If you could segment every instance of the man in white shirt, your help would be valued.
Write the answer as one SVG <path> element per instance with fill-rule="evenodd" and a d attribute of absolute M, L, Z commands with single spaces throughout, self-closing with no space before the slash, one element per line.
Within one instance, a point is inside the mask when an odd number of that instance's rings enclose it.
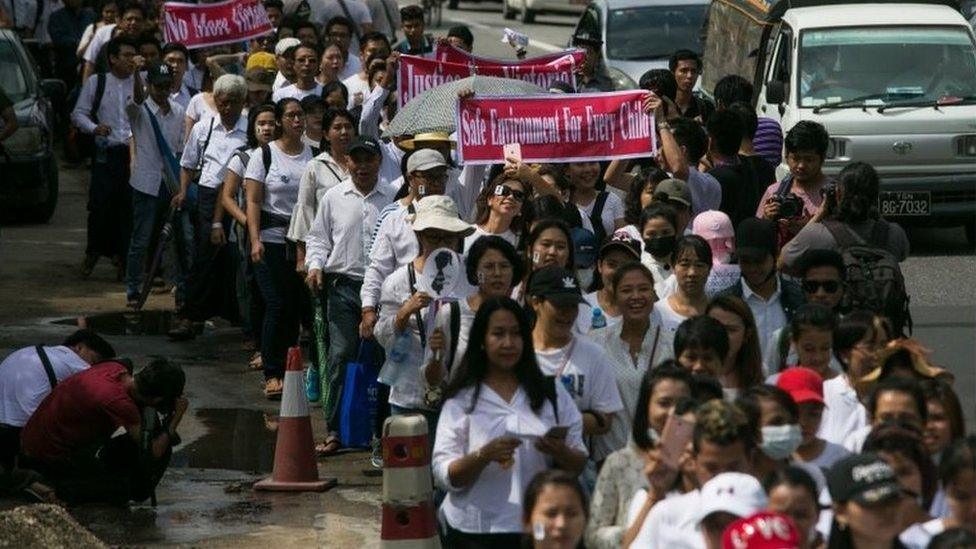
<path fill-rule="evenodd" d="M 277 90 L 290 85 L 295 78 L 294 60 L 295 51 L 301 43 L 298 39 L 291 37 L 279 40 L 275 47 L 275 61 L 278 71 L 273 86 L 273 90 Z"/>
<path fill-rule="evenodd" d="M 275 90 L 271 99 L 275 103 L 285 98 L 294 98 L 300 101 L 309 96 L 321 96 L 323 87 L 315 78 L 319 69 L 319 55 L 315 47 L 303 44 L 299 44 L 292 50 L 294 71 L 294 77 L 292 83 Z"/>
<path fill-rule="evenodd" d="M 135 71 L 136 45 L 131 39 L 119 36 L 106 45 L 111 72 L 90 77 L 84 83 L 70 119 L 81 131 L 95 136 L 95 148 L 88 198 L 87 245 L 81 275 L 88 276 L 101 256 L 112 258 L 118 270 L 119 282 L 124 274 L 124 259 L 128 243 L 131 219 L 131 201 L 129 187 L 129 140 L 131 133 L 124 109 L 131 99 L 133 87 L 132 75 Z M 103 91 L 99 97 L 99 87 Z"/>
<path fill-rule="evenodd" d="M 341 81 L 358 73 L 361 68 L 361 63 L 358 56 L 358 45 L 355 50 L 351 48 L 354 30 L 352 21 L 343 16 L 338 16 L 328 20 L 325 26 L 323 39 L 329 41 L 339 44 L 346 52 L 346 62 L 344 67 L 338 77 Z"/>
<path fill-rule="evenodd" d="M 377 318 L 377 307 L 384 280 L 398 268 L 415 258 L 419 252 L 419 245 L 410 225 L 414 214 L 414 202 L 425 196 L 444 194 L 447 178 L 447 164 L 443 154 L 432 149 L 421 149 L 410 156 L 407 162 L 409 194 L 379 214 L 379 224 L 375 231 L 361 292 L 362 316 L 360 335 L 364 338 L 371 339 Z"/>
<path fill-rule="evenodd" d="M 155 64 L 147 67 L 148 99 L 138 70 L 133 79 L 133 96 L 126 110 L 133 137 L 135 154 L 129 183 L 132 188 L 133 225 L 127 260 L 126 279 L 127 307 L 138 307 L 143 278 L 143 265 L 157 215 L 164 215 L 168 208 L 169 198 L 178 188 L 177 174 L 172 164 L 182 149 L 184 109 L 170 98 L 174 73 L 167 64 Z M 177 224 L 177 253 L 182 254 L 192 236 L 188 219 L 181 219 Z M 176 269 L 177 303 L 182 302 L 186 272 Z M 165 153 L 161 150 L 155 127 L 169 148 Z M 163 193 L 163 199 L 158 198 L 164 185 L 168 188 Z M 184 256 L 181 264 L 188 265 L 189 259 Z"/>
<path fill-rule="evenodd" d="M 331 395 L 340 395 L 345 374 L 344 366 L 355 358 L 359 336 L 358 327 L 361 320 L 361 306 L 360 293 L 368 260 L 372 229 L 381 211 L 392 202 L 395 195 L 390 189 L 379 184 L 378 177 L 381 153 L 380 144 L 374 138 L 359 136 L 348 147 L 349 160 L 347 166 L 350 176 L 324 194 L 306 241 L 307 284 L 314 292 L 325 291 L 328 308 L 329 349 L 330 377 L 328 381 Z M 338 437 L 339 413 L 338 399 L 331 399 L 325 412 L 330 438 Z"/>
<path fill-rule="evenodd" d="M 191 98 L 200 91 L 189 87 L 188 87 L 184 77 L 187 71 L 189 63 L 189 50 L 182 44 L 177 42 L 165 44 L 162 49 L 162 60 L 170 68 L 170 72 L 172 79 L 170 99 L 175 103 L 179 104 L 185 112 Z"/>
<path fill-rule="evenodd" d="M 349 110 L 362 104 L 370 92 L 370 84 L 368 78 L 368 60 L 377 56 L 383 59 L 389 58 L 391 51 L 390 44 L 386 36 L 378 32 L 373 32 L 363 36 L 359 52 L 359 58 L 361 65 L 359 72 L 343 80 L 343 84 L 346 86 L 349 98 L 348 103 Z"/>
<path fill-rule="evenodd" d="M 697 489 L 683 494 L 668 494 L 678 470 L 659 459 L 654 466 L 651 478 L 660 481 L 648 490 L 639 489 L 631 502 L 628 514 L 629 529 L 624 536 L 624 547 L 631 540 L 631 546 L 652 549 L 705 548 L 705 541 L 699 528 L 704 501 L 701 491 Z M 752 474 L 752 455 L 758 450 L 755 430 L 743 411 L 733 404 L 717 399 L 701 405 L 695 412 L 692 457 L 694 461 L 694 475 L 697 486 L 704 486 L 719 474 L 732 472 Z"/>
<path fill-rule="evenodd" d="M 83 329 L 73 333 L 59 346 L 31 346 L 14 351 L 0 363 L 0 468 L 11 468 L 13 457 L 18 454 L 20 431 L 45 397 L 50 393 L 53 386 L 74 374 L 86 369 L 92 364 L 114 357 L 116 352 L 108 342 L 91 330 Z M 45 355 L 50 368 L 45 364 L 41 352 Z"/>
<path fill-rule="evenodd" d="M 369 10 L 363 2 L 354 0 L 319 0 L 311 3 L 312 11 L 310 19 L 320 27 L 331 27 L 327 24 L 337 17 L 344 17 L 354 25 L 348 45 L 349 51 L 358 51 L 361 37 L 373 31 L 373 21 Z"/>
<path fill-rule="evenodd" d="M 103 48 L 116 36 L 125 36 L 135 41 L 145 29 L 146 12 L 140 3 L 134 2 L 120 5 L 117 23 L 103 26 L 96 31 L 83 56 L 84 64 L 82 75 L 83 82 L 96 72 L 100 54 Z"/>
<path fill-rule="evenodd" d="M 200 120 L 194 125 L 186 142 L 181 159 L 181 189 L 172 202 L 173 207 L 182 208 L 190 183 L 198 176 L 196 231 L 194 235 L 194 253 L 191 270 L 187 282 L 187 298 L 179 312 L 180 320 L 169 336 L 174 339 L 188 339 L 195 336 L 191 321 L 203 321 L 215 315 L 235 317 L 236 311 L 233 277 L 234 270 L 225 267 L 229 265 L 221 253 L 230 221 L 219 204 L 219 188 L 225 177 L 227 164 L 236 151 L 247 143 L 247 118 L 242 112 L 247 95 L 247 84 L 242 76 L 227 74 L 218 78 L 213 87 L 213 98 L 219 117 Z"/>
<path fill-rule="evenodd" d="M 740 222 L 736 230 L 736 247 L 741 273 L 739 282 L 719 292 L 720 295 L 732 295 L 743 299 L 749 306 L 755 319 L 761 348 L 764 353 L 776 352 L 776 331 L 787 326 L 794 312 L 805 300 L 802 290 L 794 283 L 786 279 L 776 271 L 777 243 L 777 230 L 774 222 L 748 217 Z"/>

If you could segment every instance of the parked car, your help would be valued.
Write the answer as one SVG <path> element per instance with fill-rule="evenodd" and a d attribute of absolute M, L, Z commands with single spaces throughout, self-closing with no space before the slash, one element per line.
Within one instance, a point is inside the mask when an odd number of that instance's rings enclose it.
<path fill-rule="evenodd" d="M 802 119 L 824 124 L 831 136 L 825 172 L 832 176 L 852 160 L 873 164 L 881 178 L 880 214 L 910 225 L 964 225 L 970 243 L 976 235 L 976 37 L 953 0 L 913 0 L 909 2 L 836 3 L 832 0 L 790 0 L 768 5 L 746 0 L 713 0 L 710 7 L 703 79 L 705 88 L 712 89 L 716 80 L 729 73 L 739 74 L 755 83 L 757 115 L 778 120 L 786 132 Z"/>
<path fill-rule="evenodd" d="M 578 14 L 582 13 L 586 6 L 586 0 L 503 0 L 503 18 L 511 20 L 520 14 L 519 20 L 523 23 L 528 24 L 533 23 L 537 14 L 542 13 L 551 13 Z"/>
<path fill-rule="evenodd" d="M 702 53 L 701 34 L 708 5 L 708 0 L 659 0 L 651 2 L 644 0 L 594 0 L 589 3 L 578 22 L 574 33 L 586 32 L 603 36 L 602 55 L 616 89 L 637 89 L 640 77 L 649 69 L 667 68 L 670 55 L 678 49 L 687 49 Z"/>
<path fill-rule="evenodd" d="M 54 151 L 55 116 L 49 98 L 65 93 L 64 84 L 61 80 L 39 80 L 35 63 L 19 37 L 10 30 L 0 29 L 0 86 L 13 103 L 19 126 L 15 133 L 3 143 L 7 156 L 0 156 L 0 214 L 6 219 L 47 222 L 53 214 L 58 200 L 58 169 Z"/>

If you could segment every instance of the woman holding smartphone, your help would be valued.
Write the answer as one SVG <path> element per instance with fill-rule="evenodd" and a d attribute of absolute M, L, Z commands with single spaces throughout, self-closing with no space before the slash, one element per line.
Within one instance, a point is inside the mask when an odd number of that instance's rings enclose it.
<path fill-rule="evenodd" d="M 519 547 L 524 522 L 521 497 L 535 473 L 555 467 L 575 475 L 582 471 L 586 458 L 582 437 L 582 419 L 566 389 L 543 375 L 536 362 L 528 321 L 521 307 L 510 298 L 490 298 L 480 306 L 473 322 L 467 349 L 460 368 L 446 389 L 433 450 L 432 467 L 436 484 L 448 493 L 441 508 L 447 527 L 447 545 L 451 547 Z"/>

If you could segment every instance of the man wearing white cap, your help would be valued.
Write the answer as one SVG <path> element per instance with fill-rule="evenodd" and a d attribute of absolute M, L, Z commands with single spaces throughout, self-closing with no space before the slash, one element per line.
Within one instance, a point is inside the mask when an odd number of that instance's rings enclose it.
<path fill-rule="evenodd" d="M 395 196 L 391 189 L 378 184 L 380 145 L 375 139 L 359 136 L 348 147 L 349 158 L 347 165 L 349 176 L 324 194 L 306 240 L 307 285 L 315 292 L 325 289 L 327 295 L 329 332 L 330 394 L 341 394 L 345 365 L 355 358 L 359 336 L 357 327 L 360 321 L 360 293 L 367 264 L 372 230 L 380 211 L 388 205 Z M 330 410 L 325 410 L 329 431 L 322 453 L 331 453 L 338 448 L 339 405 Z"/>
<path fill-rule="evenodd" d="M 278 41 L 275 47 L 275 61 L 278 68 L 278 72 L 271 89 L 275 91 L 291 84 L 295 77 L 294 64 L 294 58 L 295 52 L 301 43 L 297 38 L 291 37 L 287 37 Z"/>
<path fill-rule="evenodd" d="M 722 536 L 726 527 L 740 518 L 749 516 L 766 507 L 767 497 L 759 481 L 751 475 L 733 472 L 719 474 L 706 483 L 701 490 L 701 508 L 699 525 L 706 549 L 718 549 L 722 547 Z"/>
<path fill-rule="evenodd" d="M 409 191 L 407 196 L 384 209 L 379 215 L 379 223 L 375 231 L 369 256 L 369 263 L 364 278 L 361 294 L 363 312 L 359 335 L 365 338 L 371 338 L 376 319 L 376 308 L 384 281 L 395 270 L 416 257 L 419 251 L 418 243 L 411 227 L 417 201 L 425 196 L 444 195 L 447 179 L 447 162 L 441 153 L 432 149 L 422 149 L 410 155 L 407 164 Z"/>

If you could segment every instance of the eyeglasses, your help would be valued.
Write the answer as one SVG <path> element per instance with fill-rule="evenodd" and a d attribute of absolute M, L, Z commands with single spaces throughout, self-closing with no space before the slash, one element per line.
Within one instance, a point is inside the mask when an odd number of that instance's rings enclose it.
<path fill-rule="evenodd" d="M 298 111 L 294 111 L 292 112 L 285 113 L 282 115 L 284 118 L 295 119 L 302 119 L 306 116 L 304 112 Z"/>
<path fill-rule="evenodd" d="M 497 185 L 494 190 L 495 196 L 505 197 L 510 196 L 515 200 L 520 202 L 524 202 L 526 198 L 526 192 L 503 185 Z"/>
<path fill-rule="evenodd" d="M 838 292 L 841 286 L 841 282 L 834 280 L 823 281 L 811 280 L 804 280 L 802 283 L 802 287 L 804 292 L 812 294 L 818 292 L 820 288 L 823 288 L 826 293 L 831 294 Z"/>

